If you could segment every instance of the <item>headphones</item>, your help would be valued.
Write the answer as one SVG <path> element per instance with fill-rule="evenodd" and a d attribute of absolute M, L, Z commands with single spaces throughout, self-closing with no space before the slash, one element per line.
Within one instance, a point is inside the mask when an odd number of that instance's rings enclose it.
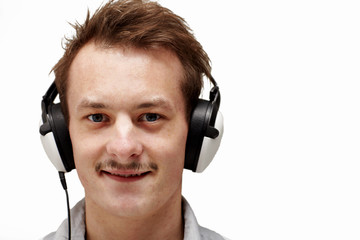
<path fill-rule="evenodd" d="M 211 90 L 209 100 L 199 99 L 191 115 L 185 153 L 185 161 L 184 168 L 197 172 L 201 172 L 205 170 L 214 157 L 219 147 L 223 133 L 223 115 L 219 112 L 220 100 L 220 90 L 212 76 L 211 78 L 215 85 Z M 45 151 L 48 157 L 59 172 L 69 172 L 75 168 L 72 146 L 68 127 L 63 113 L 61 109 L 60 103 L 53 103 L 58 93 L 55 83 L 53 82 L 43 97 L 41 104 L 42 111 L 42 115 L 39 129 L 41 141 Z"/>

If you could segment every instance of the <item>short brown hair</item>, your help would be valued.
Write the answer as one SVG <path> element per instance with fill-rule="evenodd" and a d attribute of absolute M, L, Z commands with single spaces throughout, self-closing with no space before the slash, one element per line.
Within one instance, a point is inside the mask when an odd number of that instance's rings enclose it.
<path fill-rule="evenodd" d="M 195 105 L 200 94 L 203 84 L 202 77 L 204 75 L 211 79 L 211 72 L 210 59 L 200 44 L 195 38 L 191 30 L 183 18 L 176 15 L 170 10 L 159 5 L 158 3 L 145 0 L 111 0 L 95 11 L 91 18 L 88 10 L 87 18 L 82 25 L 78 23 L 72 25 L 77 33 L 71 38 L 65 38 L 66 42 L 64 46 L 65 54 L 53 68 L 55 76 L 55 82 L 59 92 L 62 109 L 67 120 L 69 119 L 66 97 L 67 81 L 70 67 L 73 60 L 81 48 L 90 41 L 105 47 L 112 47 L 123 46 L 147 49 L 154 49 L 162 47 L 174 52 L 178 57 L 184 68 L 184 80 L 181 84 L 181 89 L 185 99 L 188 118 Z"/>

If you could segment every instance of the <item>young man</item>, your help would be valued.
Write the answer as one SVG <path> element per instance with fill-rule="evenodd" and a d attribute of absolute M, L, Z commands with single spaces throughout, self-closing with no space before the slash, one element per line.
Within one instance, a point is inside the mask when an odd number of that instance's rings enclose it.
<path fill-rule="evenodd" d="M 74 163 L 80 180 L 85 190 L 85 199 L 79 202 L 71 211 L 71 239 L 101 240 L 114 239 L 167 239 L 171 240 L 224 239 L 221 235 L 199 226 L 189 205 L 181 195 L 182 175 L 191 113 L 196 105 L 202 86 L 202 75 L 206 76 L 213 81 L 208 57 L 194 37 L 184 21 L 170 11 L 153 2 L 131 0 L 129 1 L 111 1 L 96 11 L 92 17 L 88 16 L 84 24 L 75 26 L 76 33 L 73 39 L 69 39 L 65 47 L 65 54 L 54 67 L 56 87 L 59 93 L 62 111 L 70 133 Z M 69 233 L 68 222 L 64 221 L 57 231 L 48 235 L 43 239 L 66 239 Z"/>

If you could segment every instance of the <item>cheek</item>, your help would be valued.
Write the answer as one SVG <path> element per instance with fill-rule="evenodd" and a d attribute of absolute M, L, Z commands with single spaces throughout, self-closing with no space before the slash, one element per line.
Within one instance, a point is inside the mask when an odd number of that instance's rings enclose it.
<path fill-rule="evenodd" d="M 89 171 L 94 171 L 95 167 L 95 160 L 100 157 L 101 151 L 101 146 L 99 138 L 93 137 L 89 137 L 84 133 L 82 133 L 76 125 L 70 125 L 69 130 L 72 143 L 74 159 L 76 168 L 80 179 L 83 180 Z"/>
<path fill-rule="evenodd" d="M 101 152 L 99 148 L 99 144 L 95 144 L 87 139 L 81 138 L 75 138 L 73 145 L 74 157 L 75 165 L 78 177 L 87 194 L 92 193 L 90 192 L 96 191 L 96 186 L 98 186 L 97 180 L 96 178 L 97 174 L 95 170 L 95 165 L 97 160 L 101 158 Z"/>
<path fill-rule="evenodd" d="M 152 151 L 157 156 L 153 156 L 157 162 L 169 173 L 174 176 L 181 174 L 184 166 L 185 150 L 187 135 L 187 126 L 185 125 L 182 127 L 178 125 L 172 129 L 178 129 L 175 131 L 170 131 L 163 135 L 163 137 L 159 139 L 150 141 L 151 145 Z"/>
<path fill-rule="evenodd" d="M 159 168 L 161 171 L 161 183 L 159 183 L 160 188 L 163 195 L 170 195 L 174 192 L 180 191 L 181 187 L 183 170 L 184 168 L 185 148 L 186 144 L 186 134 L 185 136 L 181 136 L 170 138 L 162 145 L 157 149 L 162 149 L 159 153 Z"/>

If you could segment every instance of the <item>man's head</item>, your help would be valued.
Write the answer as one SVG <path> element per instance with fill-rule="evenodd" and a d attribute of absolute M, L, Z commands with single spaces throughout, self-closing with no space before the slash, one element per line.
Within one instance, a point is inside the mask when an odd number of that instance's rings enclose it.
<path fill-rule="evenodd" d="M 74 59 L 69 71 L 67 96 L 69 116 L 69 127 L 75 163 L 78 175 L 85 190 L 87 213 L 89 217 L 96 218 L 96 214 L 110 213 L 120 217 L 148 217 L 163 209 L 168 209 L 179 205 L 181 194 L 181 183 L 188 127 L 185 102 L 180 87 L 183 75 L 182 63 L 174 53 L 164 48 L 147 50 L 131 47 L 122 47 L 104 48 L 91 41 L 82 48 Z"/>
<path fill-rule="evenodd" d="M 164 48 L 174 53 L 179 59 L 183 68 L 183 79 L 181 82 L 181 91 L 185 99 L 187 116 L 189 118 L 191 110 L 194 108 L 203 85 L 202 80 L 203 75 L 207 76 L 210 80 L 210 60 L 200 44 L 195 38 L 184 20 L 167 9 L 154 2 L 135 0 L 123 0 L 118 1 L 111 1 L 96 11 L 91 18 L 89 13 L 83 25 L 77 24 L 73 25 L 76 31 L 74 38 L 68 39 L 64 47 L 65 51 L 64 55 L 54 67 L 55 80 L 60 97 L 64 114 L 68 121 L 67 91 L 69 71 L 71 64 L 81 48 L 91 41 L 104 48 L 123 47 L 139 48 L 145 50 Z"/>
<path fill-rule="evenodd" d="M 64 55 L 53 69 L 63 111 L 68 123 L 75 163 L 79 177 L 85 189 L 87 206 L 96 212 L 87 211 L 87 217 L 103 211 L 123 216 L 134 216 L 153 214 L 161 208 L 165 211 L 174 206 L 179 207 L 181 200 L 181 182 L 190 112 L 197 102 L 202 86 L 202 76 L 206 75 L 211 80 L 209 58 L 188 28 L 184 20 L 156 3 L 139 1 L 111 1 L 96 11 L 91 18 L 89 14 L 83 25 L 75 24 L 76 35 L 66 43 Z"/>

